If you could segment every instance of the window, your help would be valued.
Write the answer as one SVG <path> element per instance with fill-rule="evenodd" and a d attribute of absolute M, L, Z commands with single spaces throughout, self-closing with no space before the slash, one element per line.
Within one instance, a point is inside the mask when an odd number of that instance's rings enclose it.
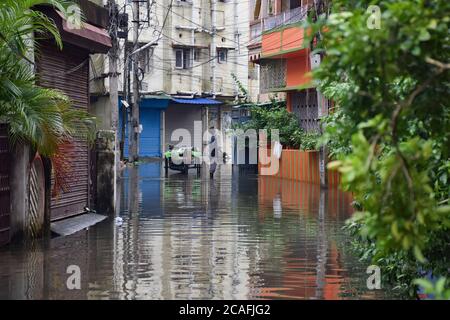
<path fill-rule="evenodd" d="M 152 71 L 152 62 L 153 52 L 153 48 L 146 48 L 138 53 L 138 60 L 139 68 L 143 70 L 146 73 L 148 73 Z"/>
<path fill-rule="evenodd" d="M 194 61 L 199 62 L 197 61 L 201 61 L 201 49 L 194 49 Z"/>
<path fill-rule="evenodd" d="M 218 49 L 218 61 L 219 63 L 223 63 L 227 61 L 227 49 Z"/>
<path fill-rule="evenodd" d="M 256 20 L 260 18 L 261 8 L 261 0 L 256 0 L 255 6 L 253 14 L 253 19 Z"/>
<path fill-rule="evenodd" d="M 175 68 L 180 69 L 188 69 L 192 67 L 192 56 L 191 49 L 187 48 L 188 49 L 176 49 L 175 52 Z"/>
<path fill-rule="evenodd" d="M 258 80 L 258 67 L 255 63 L 249 62 L 248 67 L 248 79 L 253 80 Z"/>
<path fill-rule="evenodd" d="M 176 61 L 175 67 L 178 68 L 183 68 L 183 50 L 181 49 L 177 49 L 176 51 L 175 49 Z"/>
<path fill-rule="evenodd" d="M 301 6 L 301 1 L 297 0 L 290 0 L 290 8 L 291 10 Z"/>

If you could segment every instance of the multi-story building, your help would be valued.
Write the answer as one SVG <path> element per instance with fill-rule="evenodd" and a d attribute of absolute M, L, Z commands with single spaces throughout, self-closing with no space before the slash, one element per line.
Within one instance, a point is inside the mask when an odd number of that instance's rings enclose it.
<path fill-rule="evenodd" d="M 218 129 L 226 129 L 231 120 L 231 105 L 239 93 L 239 88 L 232 75 L 236 77 L 245 87 L 248 83 L 248 53 L 246 44 L 248 40 L 248 18 L 240 13 L 247 12 L 248 3 L 236 0 L 168 0 L 150 1 L 138 1 L 139 9 L 139 42 L 141 47 L 149 43 L 154 43 L 131 57 L 139 60 L 140 96 L 140 119 L 141 129 L 139 151 L 140 156 L 160 156 L 165 150 L 168 144 L 177 144 L 178 139 L 170 139 L 175 129 L 187 129 L 192 137 L 200 138 L 203 131 L 211 127 Z M 118 0 L 119 12 L 128 13 L 128 38 L 121 41 L 119 90 L 133 87 L 131 75 L 131 84 L 123 86 L 127 75 L 124 71 L 125 48 L 128 53 L 133 51 L 133 0 Z M 194 121 L 201 123 L 200 130 L 194 130 Z M 123 104 L 119 103 L 120 113 L 124 114 Z M 193 142 L 183 141 L 187 145 L 193 145 Z M 127 154 L 127 143 L 125 141 L 125 154 Z M 105 73 L 104 69 L 96 73 Z"/>
<path fill-rule="evenodd" d="M 329 107 L 327 103 L 313 86 L 310 69 L 320 62 L 320 57 L 311 53 L 310 42 L 305 40 L 305 30 L 302 25 L 309 11 L 314 5 L 314 0 L 252 0 L 250 11 L 251 16 L 249 54 L 250 65 L 259 71 L 259 80 L 250 88 L 255 88 L 259 84 L 258 100 L 267 99 L 267 94 L 281 94 L 285 97 L 288 110 L 296 114 L 300 122 L 301 127 L 306 131 L 315 131 L 319 129 L 319 117 L 325 111 L 320 109 Z"/>

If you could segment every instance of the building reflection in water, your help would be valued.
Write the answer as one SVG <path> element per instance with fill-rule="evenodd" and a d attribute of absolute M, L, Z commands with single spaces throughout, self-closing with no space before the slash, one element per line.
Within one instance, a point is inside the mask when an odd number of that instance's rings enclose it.
<path fill-rule="evenodd" d="M 186 176 L 175 173 L 161 179 L 161 163 L 151 163 L 127 169 L 120 184 L 119 213 L 124 222 L 117 226 L 111 218 L 90 229 L 65 238 L 58 238 L 45 242 L 37 242 L 25 248 L 11 246 L 0 250 L 0 298 L 39 299 L 234 299 L 261 298 L 337 299 L 349 297 L 375 297 L 360 290 L 359 286 L 365 283 L 365 268 L 345 250 L 347 241 L 341 228 L 344 222 L 352 213 L 350 196 L 336 190 L 320 190 L 319 186 L 267 177 L 232 175 L 230 166 L 222 166 L 213 181 L 193 175 Z M 81 268 L 81 290 L 67 290 L 66 283 L 68 276 L 66 269 L 73 263 Z"/>
<path fill-rule="evenodd" d="M 346 261 L 343 260 L 338 244 L 343 235 L 341 228 L 346 219 L 352 215 L 351 195 L 335 189 L 325 190 L 314 184 L 299 183 L 295 181 L 266 177 L 260 177 L 258 186 L 259 212 L 259 221 L 266 221 L 272 209 L 273 198 L 281 201 L 281 205 L 292 217 L 293 223 L 276 232 L 287 232 L 284 240 L 288 241 L 288 245 L 272 249 L 270 259 L 277 259 L 283 263 L 279 268 L 284 277 L 278 277 L 279 282 L 275 288 L 265 288 L 261 293 L 265 297 L 330 299 L 337 299 L 341 297 L 343 283 L 350 276 L 344 265 Z M 298 219 L 298 223 L 293 222 Z"/>

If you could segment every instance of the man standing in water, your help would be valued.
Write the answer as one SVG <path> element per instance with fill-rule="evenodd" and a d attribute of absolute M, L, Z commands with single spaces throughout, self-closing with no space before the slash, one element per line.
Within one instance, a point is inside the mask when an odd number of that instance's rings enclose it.
<path fill-rule="evenodd" d="M 210 162 L 210 171 L 209 169 L 211 179 L 214 178 L 214 174 L 216 170 L 217 166 L 216 149 L 218 147 L 216 139 L 216 134 L 214 126 L 210 127 L 211 137 L 209 144 Z"/>

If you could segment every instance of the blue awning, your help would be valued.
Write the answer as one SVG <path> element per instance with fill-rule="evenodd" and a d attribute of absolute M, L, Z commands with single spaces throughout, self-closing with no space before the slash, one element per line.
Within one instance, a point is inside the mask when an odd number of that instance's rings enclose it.
<path fill-rule="evenodd" d="M 179 104 L 186 104 L 205 105 L 214 105 L 223 104 L 223 102 L 215 100 L 204 98 L 183 99 L 179 99 L 173 98 L 172 101 Z"/>
<path fill-rule="evenodd" d="M 143 97 L 145 98 L 141 98 L 140 103 L 140 108 L 144 108 L 161 109 L 166 109 L 168 106 L 170 100 L 166 98 L 167 99 L 157 98 L 149 98 Z"/>
<path fill-rule="evenodd" d="M 171 100 L 171 96 L 161 95 L 145 95 L 141 97 L 140 102 L 140 108 L 162 109 L 167 109 L 168 105 Z M 122 103 L 123 97 L 119 95 L 119 108 L 123 107 L 122 106 Z"/>

